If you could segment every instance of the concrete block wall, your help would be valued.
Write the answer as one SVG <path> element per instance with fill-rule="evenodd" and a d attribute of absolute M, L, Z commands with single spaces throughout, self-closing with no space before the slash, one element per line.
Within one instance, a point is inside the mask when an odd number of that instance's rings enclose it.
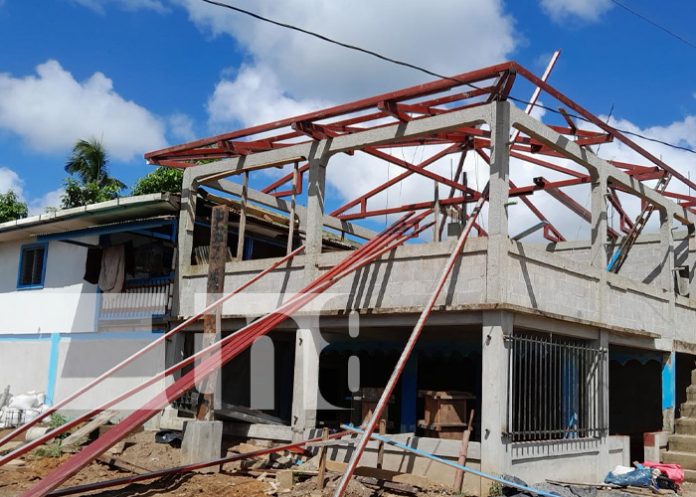
<path fill-rule="evenodd" d="M 438 303 L 453 306 L 473 306 L 500 302 L 604 325 L 659 334 L 663 338 L 676 338 L 696 344 L 696 301 L 674 296 L 673 290 L 632 280 L 624 275 L 607 274 L 604 270 L 547 250 L 543 247 L 502 240 L 502 257 L 498 275 L 486 274 L 489 239 L 475 238 L 469 243 L 454 273 L 457 277 L 445 289 Z M 419 310 L 426 301 L 451 249 L 453 241 L 434 244 L 416 244 L 400 247 L 387 259 L 371 265 L 341 281 L 303 311 L 308 312 L 334 312 L 352 309 Z M 277 292 L 294 292 L 306 284 L 302 257 L 298 257 L 290 267 L 275 271 L 235 298 L 225 304 L 222 314 L 255 316 L 273 310 L 279 303 Z M 205 302 L 204 293 L 207 267 L 195 267 L 183 277 L 183 286 L 179 296 L 183 313 L 189 315 L 202 308 Z M 225 287 L 228 291 L 240 285 L 269 264 L 268 259 L 228 264 Z M 486 294 L 487 284 L 503 274 L 501 299 L 493 301 Z M 320 270 L 326 270 L 341 259 L 346 253 L 323 253 L 319 261 Z M 641 250 L 648 251 L 653 244 L 644 244 Z"/>
<path fill-rule="evenodd" d="M 368 266 L 338 282 L 326 293 L 334 295 L 329 302 L 319 299 L 313 305 L 319 305 L 321 310 L 339 311 L 351 308 L 391 308 L 420 307 L 425 304 L 432 291 L 435 279 L 441 272 L 454 244 L 454 240 L 437 244 L 422 244 L 400 247 L 392 256 Z M 296 292 L 306 284 L 303 257 L 297 257 L 290 267 L 273 271 L 242 294 L 223 304 L 223 315 L 253 315 L 272 310 L 278 305 L 277 293 L 283 291 L 289 293 Z M 468 246 L 460 263 L 456 269 L 458 276 L 453 285 L 445 287 L 438 304 L 473 304 L 481 301 L 485 288 L 486 272 L 486 239 L 476 239 Z M 184 275 L 180 298 L 181 313 L 190 315 L 203 308 L 205 301 L 207 266 L 193 268 L 189 274 Z M 241 285 L 269 264 L 269 259 L 228 264 L 224 288 L 229 291 Z M 323 253 L 318 264 L 321 271 L 325 271 L 344 258 L 346 253 Z"/>

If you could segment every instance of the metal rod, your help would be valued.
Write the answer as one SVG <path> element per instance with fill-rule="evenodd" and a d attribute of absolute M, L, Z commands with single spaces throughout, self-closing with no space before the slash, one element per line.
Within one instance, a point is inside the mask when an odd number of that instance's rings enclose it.
<path fill-rule="evenodd" d="M 455 264 L 462 252 L 474 222 L 481 210 L 486 200 L 487 195 L 482 195 L 465 229 L 460 236 L 436 284 L 435 288 L 423 310 L 401 354 L 393 372 L 365 428 L 365 434 L 361 437 L 352 454 L 347 467 L 338 483 L 334 492 L 334 497 L 341 497 L 346 490 L 357 465 L 369 441 L 369 435 L 373 433 L 376 425 L 381 417 L 388 402 L 424 327 L 427 320 Z M 488 191 L 488 185 L 483 191 Z"/>
<path fill-rule="evenodd" d="M 414 454 L 446 465 L 465 472 L 470 473 L 483 478 L 500 483 L 506 486 L 515 488 L 544 497 L 558 497 L 556 494 L 547 492 L 510 481 L 497 476 L 474 469 L 454 462 L 404 444 L 383 436 L 375 434 L 371 434 L 369 438 L 380 441 Z M 360 434 L 365 435 L 367 431 L 348 425 L 342 425 L 341 428 Z"/>

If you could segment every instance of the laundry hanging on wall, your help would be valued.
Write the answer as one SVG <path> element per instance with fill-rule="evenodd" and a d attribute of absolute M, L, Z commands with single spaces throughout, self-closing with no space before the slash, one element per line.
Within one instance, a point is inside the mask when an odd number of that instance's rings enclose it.
<path fill-rule="evenodd" d="M 104 248 L 101 260 L 101 267 L 98 284 L 99 288 L 106 293 L 116 293 L 121 292 L 124 283 L 125 271 L 125 246 L 121 244 Z"/>

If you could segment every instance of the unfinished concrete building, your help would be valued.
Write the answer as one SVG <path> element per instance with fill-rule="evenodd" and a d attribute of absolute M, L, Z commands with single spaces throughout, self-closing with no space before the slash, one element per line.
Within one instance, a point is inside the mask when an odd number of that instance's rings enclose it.
<path fill-rule="evenodd" d="M 512 474 L 532 482 L 547 478 L 581 481 L 600 481 L 612 466 L 638 459 L 671 434 L 666 459 L 696 470 L 693 405 L 686 398 L 696 345 L 694 286 L 694 185 L 678 166 L 670 166 L 548 84 L 518 64 L 510 62 L 439 81 L 150 153 L 151 163 L 185 169 L 179 226 L 176 313 L 182 320 L 205 307 L 209 268 L 194 257 L 200 245 L 208 245 L 198 207 L 203 195 L 238 201 L 243 208 L 230 223 L 229 247 L 237 257 L 224 265 L 224 293 L 240 287 L 262 271 L 264 276 L 221 306 L 222 359 L 220 395 L 226 404 L 256 407 L 285 423 L 232 425 L 229 431 L 257 438 L 304 439 L 312 429 L 357 420 L 351 403 L 359 389 L 384 388 L 412 331 L 464 229 L 471 229 L 463 249 L 428 319 L 388 405 L 387 432 L 445 457 L 456 458 L 459 441 L 443 439 L 432 426 L 423 426 L 423 391 L 464 391 L 476 414 L 467 464 L 493 474 Z M 245 209 L 246 205 L 266 208 L 287 219 L 287 230 L 266 259 L 242 260 Z M 365 160 L 398 167 L 403 171 L 346 202 L 332 185 Z M 412 221 L 408 229 L 381 245 L 376 257 L 361 259 L 334 278 L 332 271 L 372 241 L 394 232 L 376 232 L 386 216 L 391 227 Z M 452 475 L 417 458 L 405 458 L 396 451 L 387 455 L 384 467 L 421 472 L 444 481 Z M 419 176 L 432 183 L 417 201 L 384 203 L 384 194 Z M 170 344 L 169 361 L 187 351 L 203 327 L 195 323 Z M 272 371 L 271 404 L 256 404 L 254 382 L 264 372 Z M 264 325 L 276 309 L 310 292 L 315 296 L 292 308 L 292 316 Z M 631 162 L 602 158 L 600 146 L 611 142 L 630 152 Z M 574 237 L 558 221 L 568 211 L 586 226 Z M 463 171 L 475 156 L 488 170 L 477 182 Z M 185 373 L 169 389 L 170 398 L 191 390 Z M 530 115 L 541 92 L 546 112 L 543 123 Z M 359 385 L 350 373 L 359 358 Z M 125 418 L 124 432 L 141 418 Z M 472 478 L 465 488 L 478 491 L 478 479 Z M 373 461 L 376 454 L 369 449 L 362 460 Z M 402 151 L 418 149 L 421 160 Z"/>

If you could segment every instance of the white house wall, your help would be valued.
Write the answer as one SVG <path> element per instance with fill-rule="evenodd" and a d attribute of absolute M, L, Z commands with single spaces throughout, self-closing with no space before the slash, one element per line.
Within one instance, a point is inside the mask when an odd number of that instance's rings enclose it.
<path fill-rule="evenodd" d="M 21 248 L 24 243 L 14 242 L 0 244 L 0 334 L 23 334 L 81 332 L 94 331 L 97 305 L 97 286 L 83 281 L 87 248 L 53 240 L 48 247 L 44 288 L 17 290 L 17 280 Z M 88 243 L 97 243 L 96 238 L 85 238 L 80 240 Z"/>

